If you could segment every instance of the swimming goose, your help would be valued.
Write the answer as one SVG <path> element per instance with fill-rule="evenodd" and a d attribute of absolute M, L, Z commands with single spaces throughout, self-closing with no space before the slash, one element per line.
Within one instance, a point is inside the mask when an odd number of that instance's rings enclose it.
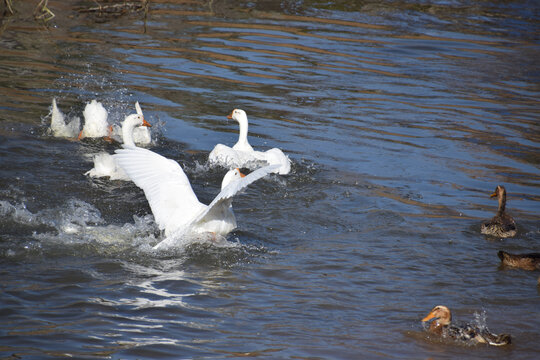
<path fill-rule="evenodd" d="M 457 326 L 451 324 L 451 313 L 448 307 L 440 305 L 433 308 L 427 316 L 422 319 L 422 322 L 426 322 L 432 319 L 434 319 L 429 326 L 428 331 L 434 334 L 444 337 L 449 337 L 453 339 L 467 342 L 480 343 L 485 343 L 490 345 L 499 346 L 506 345 L 511 343 L 511 336 L 507 334 L 496 335 L 491 333 L 486 329 L 482 329 L 474 325 L 468 324 Z"/>
<path fill-rule="evenodd" d="M 143 145 L 143 146 L 151 144 L 151 132 L 149 127 L 145 125 L 140 125 L 142 126 L 137 126 L 130 132 L 130 136 L 135 144 L 139 145 Z M 116 125 L 112 125 L 112 135 L 114 139 L 120 142 L 124 142 L 123 127 Z M 138 101 L 135 104 L 136 111 L 139 115 L 143 116 L 142 110 Z"/>
<path fill-rule="evenodd" d="M 143 190 L 147 199 L 159 229 L 164 231 L 166 238 L 154 247 L 159 249 L 173 244 L 176 238 L 187 233 L 210 233 L 225 236 L 236 227 L 236 220 L 232 208 L 232 201 L 234 196 L 253 182 L 277 170 L 277 165 L 261 168 L 244 177 L 238 169 L 229 170 L 223 179 L 221 191 L 209 205 L 205 205 L 198 200 L 185 173 L 177 162 L 144 148 L 132 147 L 133 148 L 119 149 L 113 156 L 115 160 L 137 186 Z"/>
<path fill-rule="evenodd" d="M 506 238 L 515 236 L 517 232 L 516 224 L 513 218 L 505 212 L 506 200 L 506 191 L 503 185 L 498 185 L 495 190 L 493 194 L 490 195 L 490 197 L 498 197 L 498 210 L 495 216 L 489 221 L 481 225 L 481 233 L 483 234 Z"/>
<path fill-rule="evenodd" d="M 265 162 L 269 165 L 279 165 L 276 172 L 283 175 L 290 172 L 291 163 L 289 158 L 278 148 L 274 148 L 264 152 L 256 151 L 252 148 L 247 139 L 248 129 L 248 122 L 247 115 L 244 110 L 238 109 L 234 109 L 227 118 L 236 120 L 239 125 L 239 137 L 237 142 L 232 148 L 222 144 L 217 144 L 209 155 L 209 163 L 231 168 L 238 167 L 252 167 L 261 162 Z"/>
<path fill-rule="evenodd" d="M 80 122 L 80 117 L 75 117 L 68 123 L 65 122 L 65 118 L 63 113 L 59 110 L 55 97 L 52 101 L 51 114 L 51 122 L 50 129 L 54 137 L 76 138 L 79 132 Z"/>
<path fill-rule="evenodd" d="M 79 134 L 79 139 L 90 137 L 90 138 L 107 137 L 111 135 L 111 129 L 107 121 L 108 115 L 106 110 L 101 103 L 93 99 L 90 103 L 87 103 L 83 112 L 84 121 L 84 125 L 82 130 Z"/>
<path fill-rule="evenodd" d="M 516 254 L 511 254 L 504 251 L 499 251 L 498 256 L 500 259 L 502 265 L 510 267 L 515 267 L 520 268 L 526 270 L 540 270 L 540 253 Z"/>
<path fill-rule="evenodd" d="M 122 180 L 129 181 L 130 179 L 124 171 L 118 165 L 114 159 L 113 156 L 107 153 L 100 153 L 95 155 L 93 159 L 95 167 L 85 173 L 85 175 L 92 177 L 108 177 L 112 180 Z M 125 148 L 132 148 L 136 147 L 133 138 L 133 130 L 141 126 L 148 127 L 152 126 L 144 119 L 142 112 L 139 114 L 132 114 L 126 117 L 122 124 L 123 146 Z"/>

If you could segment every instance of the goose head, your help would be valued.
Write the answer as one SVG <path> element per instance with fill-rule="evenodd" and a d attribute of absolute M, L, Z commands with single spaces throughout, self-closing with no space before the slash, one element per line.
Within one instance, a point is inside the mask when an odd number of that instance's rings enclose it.
<path fill-rule="evenodd" d="M 122 134 L 123 142 L 125 146 L 135 146 L 133 138 L 133 131 L 135 128 L 140 126 L 151 127 L 151 125 L 144 118 L 143 114 L 131 114 L 126 117 L 122 124 Z"/>
<path fill-rule="evenodd" d="M 234 109 L 227 117 L 228 119 L 232 119 L 238 122 L 240 125 L 245 124 L 247 125 L 248 121 L 247 119 L 247 115 L 245 111 L 240 109 Z"/>
<path fill-rule="evenodd" d="M 422 319 L 422 322 L 425 322 L 435 318 L 438 324 L 441 325 L 449 325 L 451 321 L 451 313 L 448 307 L 442 305 L 438 305 L 431 310 L 429 314 Z"/>
<path fill-rule="evenodd" d="M 229 170 L 224 177 L 222 181 L 221 188 L 222 189 L 223 189 L 228 185 L 234 181 L 241 179 L 242 178 L 246 176 L 237 168 L 234 168 L 236 169 Z"/>
<path fill-rule="evenodd" d="M 140 126 L 151 127 L 152 125 L 145 120 L 143 115 L 141 114 L 132 114 L 128 116 L 127 116 L 124 121 L 122 125 L 123 129 L 125 127 L 134 128 Z"/>

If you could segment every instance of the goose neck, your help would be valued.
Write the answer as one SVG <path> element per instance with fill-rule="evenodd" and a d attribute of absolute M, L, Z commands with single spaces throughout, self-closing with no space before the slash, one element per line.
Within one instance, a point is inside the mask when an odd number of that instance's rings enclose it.
<path fill-rule="evenodd" d="M 136 126 L 130 119 L 126 119 L 122 125 L 122 137 L 124 146 L 132 147 L 136 147 L 133 139 L 133 131 Z"/>
<path fill-rule="evenodd" d="M 237 120 L 239 124 L 239 135 L 238 140 L 234 147 L 237 150 L 250 151 L 253 149 L 252 148 L 248 141 L 247 134 L 248 136 L 248 123 L 246 119 L 241 118 Z"/>

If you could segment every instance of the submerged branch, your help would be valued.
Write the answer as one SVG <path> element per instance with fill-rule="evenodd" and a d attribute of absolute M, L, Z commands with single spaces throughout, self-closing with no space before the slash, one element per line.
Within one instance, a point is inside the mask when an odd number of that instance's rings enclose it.
<path fill-rule="evenodd" d="M 93 0 L 94 6 L 82 6 L 74 10 L 80 13 L 86 13 L 93 14 L 99 17 L 119 17 L 128 13 L 134 13 L 143 12 L 146 19 L 150 0 L 131 1 L 121 0 Z M 33 14 L 34 19 L 47 22 L 53 19 L 56 15 L 49 7 L 48 0 L 40 0 L 34 9 Z M 14 15 L 16 11 L 13 4 L 17 5 L 17 2 L 13 0 L 0 0 L 0 5 L 4 3 L 4 15 Z"/>
<path fill-rule="evenodd" d="M 96 0 L 93 1 L 97 4 L 97 6 L 86 8 L 82 8 L 77 9 L 78 12 L 83 13 L 91 13 L 95 14 L 99 16 L 121 16 L 127 13 L 132 12 L 139 12 L 144 10 L 146 14 L 148 7 L 148 0 L 140 0 L 139 2 L 131 1 L 124 1 L 116 3 L 108 4 L 101 4 Z"/>

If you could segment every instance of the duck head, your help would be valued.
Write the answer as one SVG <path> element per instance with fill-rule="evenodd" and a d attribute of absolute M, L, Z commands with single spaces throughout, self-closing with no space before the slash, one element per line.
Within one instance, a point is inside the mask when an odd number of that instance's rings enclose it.
<path fill-rule="evenodd" d="M 451 321 L 451 313 L 448 307 L 442 305 L 438 305 L 431 310 L 429 314 L 422 319 L 422 323 L 428 321 L 432 319 L 436 319 L 436 322 L 440 325 L 449 325 Z"/>

